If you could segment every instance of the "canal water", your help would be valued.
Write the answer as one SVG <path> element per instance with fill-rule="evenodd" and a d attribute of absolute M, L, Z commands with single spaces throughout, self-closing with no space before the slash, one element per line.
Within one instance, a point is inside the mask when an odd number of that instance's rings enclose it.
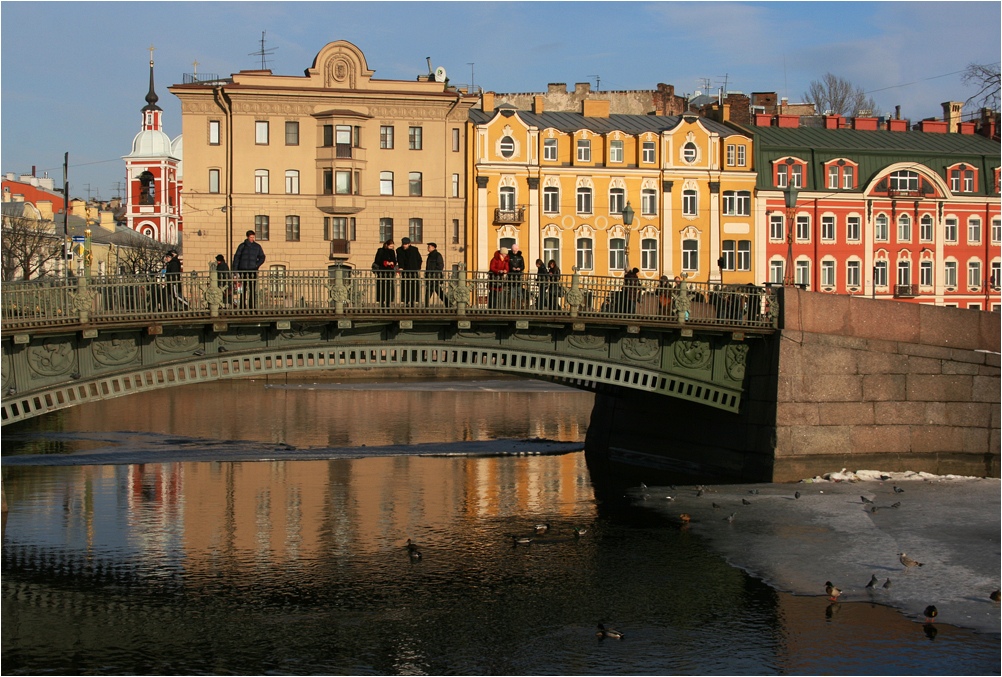
<path fill-rule="evenodd" d="M 940 624 L 933 633 L 891 609 L 866 603 L 844 603 L 834 612 L 825 598 L 783 595 L 728 565 L 695 535 L 626 497 L 629 492 L 590 474 L 582 446 L 593 400 L 589 394 L 531 381 L 262 382 L 249 380 L 195 385 L 78 407 L 3 429 L 5 499 L 2 556 L 2 673 L 7 674 L 482 674 L 513 675 L 669 674 L 996 674 L 1000 639 Z M 626 633 L 622 640 L 596 637 L 599 622 Z"/>

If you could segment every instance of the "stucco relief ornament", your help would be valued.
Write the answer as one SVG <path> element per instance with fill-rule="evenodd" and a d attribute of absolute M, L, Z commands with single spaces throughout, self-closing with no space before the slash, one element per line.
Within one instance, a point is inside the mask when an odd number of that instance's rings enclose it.
<path fill-rule="evenodd" d="M 458 306 L 460 303 L 465 304 L 469 304 L 471 289 L 466 283 L 465 279 L 453 280 L 448 283 L 449 287 L 448 296 L 450 301 L 453 306 Z"/>
<path fill-rule="evenodd" d="M 74 360 L 72 346 L 68 343 L 57 343 L 46 340 L 41 345 L 31 346 L 28 351 L 28 362 L 31 369 L 37 374 L 43 376 L 55 376 L 67 373 L 72 367 Z"/>
<path fill-rule="evenodd" d="M 224 296 L 223 289 L 217 285 L 213 284 L 205 284 L 202 288 L 202 295 L 206 302 L 210 306 L 218 306 L 222 305 Z"/>
<path fill-rule="evenodd" d="M 679 339 L 674 345 L 674 354 L 675 358 L 680 365 L 686 368 L 695 369 L 703 368 L 709 364 L 712 354 L 708 341 L 693 339 Z"/>
<path fill-rule="evenodd" d="M 92 311 L 97 291 L 89 288 L 84 288 L 69 294 L 71 307 L 78 313 Z"/>
<path fill-rule="evenodd" d="M 573 334 L 567 337 L 568 343 L 575 348 L 587 350 L 596 350 L 602 348 L 607 344 L 603 337 L 589 334 Z"/>
<path fill-rule="evenodd" d="M 691 305 L 691 293 L 685 288 L 683 282 L 683 286 L 676 292 L 673 304 L 675 308 L 677 318 L 679 322 L 685 322 L 689 313 Z"/>
<path fill-rule="evenodd" d="M 342 283 L 330 282 L 328 285 L 328 291 L 330 300 L 335 303 L 339 303 L 347 305 L 351 300 L 351 291 L 349 286 Z"/>
<path fill-rule="evenodd" d="M 584 304 L 584 292 L 576 286 L 572 286 L 572 289 L 568 290 L 565 297 L 568 305 L 573 309 L 578 309 Z"/>
<path fill-rule="evenodd" d="M 201 343 L 197 335 L 158 335 L 155 339 L 154 344 L 159 352 L 166 353 L 178 353 L 189 352 L 198 348 Z"/>
<path fill-rule="evenodd" d="M 749 348 L 744 344 L 731 344 L 726 347 L 725 356 L 725 368 L 728 375 L 731 379 L 738 382 L 743 381 L 746 368 L 746 361 Z"/>
<path fill-rule="evenodd" d="M 139 352 L 139 348 L 134 337 L 114 337 L 103 340 L 97 340 L 92 343 L 91 348 L 95 361 L 106 366 L 116 366 L 128 363 L 136 358 Z"/>
<path fill-rule="evenodd" d="M 627 337 L 622 340 L 622 349 L 625 356 L 632 360 L 639 361 L 650 361 L 659 355 L 660 345 L 657 339 L 645 337 Z"/>
<path fill-rule="evenodd" d="M 307 340 L 312 341 L 321 339 L 323 336 L 322 331 L 323 325 L 303 323 L 296 323 L 288 330 L 278 332 L 278 336 L 284 340 Z"/>

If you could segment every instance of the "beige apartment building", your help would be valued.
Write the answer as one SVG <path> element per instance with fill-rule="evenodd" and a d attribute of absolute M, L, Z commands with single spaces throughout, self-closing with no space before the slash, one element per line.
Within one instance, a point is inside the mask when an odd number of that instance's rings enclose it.
<path fill-rule="evenodd" d="M 414 243 L 436 242 L 448 267 L 462 262 L 461 235 L 465 226 L 467 112 L 479 98 L 449 85 L 442 67 L 409 81 L 375 79 L 362 51 L 347 41 L 334 41 L 322 48 L 303 76 L 274 75 L 270 70 L 241 71 L 226 79 L 193 80 L 169 88 L 182 103 L 183 171 L 183 251 L 185 271 L 206 270 L 217 253 L 230 259 L 247 230 L 254 229 L 267 257 L 263 269 L 279 273 L 340 265 L 368 270 L 379 246 L 385 239 L 409 237 Z"/>

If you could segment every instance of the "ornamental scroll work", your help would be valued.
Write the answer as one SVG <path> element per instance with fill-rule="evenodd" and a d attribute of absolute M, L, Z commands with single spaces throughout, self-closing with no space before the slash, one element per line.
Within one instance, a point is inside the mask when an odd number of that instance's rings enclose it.
<path fill-rule="evenodd" d="M 46 339 L 39 345 L 30 346 L 27 352 L 27 358 L 30 369 L 40 376 L 50 377 L 63 375 L 70 371 L 74 364 L 74 354 L 72 345 L 68 342 L 51 340 Z"/>
<path fill-rule="evenodd" d="M 673 351 L 676 362 L 682 367 L 690 369 L 704 369 L 708 367 L 712 358 L 713 352 L 708 341 L 696 339 L 689 340 L 685 339 L 681 339 L 675 342 Z"/>
<path fill-rule="evenodd" d="M 355 70 L 354 65 L 349 59 L 342 55 L 338 55 L 328 60 L 325 69 L 325 87 L 330 88 L 340 87 L 355 88 Z"/>
<path fill-rule="evenodd" d="M 130 335 L 115 335 L 93 341 L 91 345 L 91 352 L 96 362 L 105 366 L 120 366 L 135 361 L 139 354 L 140 348 L 135 337 Z"/>
<path fill-rule="evenodd" d="M 730 344 L 726 347 L 725 354 L 725 369 L 729 378 L 738 382 L 742 382 L 745 377 L 747 356 L 750 348 L 744 344 Z"/>
<path fill-rule="evenodd" d="M 622 340 L 622 349 L 623 353 L 628 359 L 641 362 L 651 362 L 660 356 L 660 342 L 657 338 L 641 337 L 627 337 Z"/>

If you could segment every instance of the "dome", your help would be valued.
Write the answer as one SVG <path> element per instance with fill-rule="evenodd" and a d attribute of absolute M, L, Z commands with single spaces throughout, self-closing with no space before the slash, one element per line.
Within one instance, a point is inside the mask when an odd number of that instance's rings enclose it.
<path fill-rule="evenodd" d="M 130 157 L 157 157 L 172 156 L 172 144 L 170 139 L 167 134 L 161 131 L 151 130 L 145 130 L 137 134 L 133 141 Z"/>
<path fill-rule="evenodd" d="M 177 178 L 180 180 L 183 176 L 183 135 L 178 135 L 173 141 L 171 145 L 172 151 L 171 155 L 178 160 L 177 169 Z"/>

